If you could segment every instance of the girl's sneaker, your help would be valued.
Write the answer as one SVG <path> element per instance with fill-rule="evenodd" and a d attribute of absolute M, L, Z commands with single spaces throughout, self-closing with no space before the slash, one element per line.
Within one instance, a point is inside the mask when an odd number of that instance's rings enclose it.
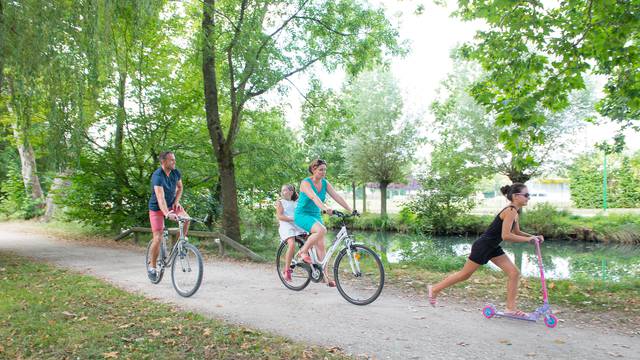
<path fill-rule="evenodd" d="M 285 281 L 290 282 L 292 281 L 292 270 L 290 269 L 288 269 L 283 272 L 283 273 Z"/>

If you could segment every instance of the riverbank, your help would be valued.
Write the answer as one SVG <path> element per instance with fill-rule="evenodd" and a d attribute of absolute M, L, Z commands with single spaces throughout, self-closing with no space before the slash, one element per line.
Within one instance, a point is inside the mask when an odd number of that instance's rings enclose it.
<path fill-rule="evenodd" d="M 556 209 L 547 205 L 539 205 L 531 209 L 525 209 L 521 216 L 521 228 L 525 231 L 537 234 L 543 234 L 547 240 L 565 240 L 640 245 L 640 215 L 634 214 L 599 214 L 589 217 L 584 217 L 570 214 L 566 211 Z M 390 231 L 402 233 L 419 233 L 442 236 L 476 236 L 480 234 L 486 229 L 493 219 L 494 215 L 480 215 L 464 214 L 452 219 L 444 231 L 433 231 L 433 226 L 409 211 L 405 210 L 398 214 L 391 214 L 386 218 L 381 218 L 379 214 L 365 214 L 349 222 L 349 226 L 355 230 L 366 231 Z M 335 229 L 339 227 L 339 220 L 335 218 L 325 217 L 325 222 L 329 228 Z"/>

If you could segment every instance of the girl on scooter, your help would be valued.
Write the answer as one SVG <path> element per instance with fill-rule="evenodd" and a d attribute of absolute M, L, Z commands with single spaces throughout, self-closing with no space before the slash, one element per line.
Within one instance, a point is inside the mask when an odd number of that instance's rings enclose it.
<path fill-rule="evenodd" d="M 520 230 L 519 221 L 520 210 L 528 203 L 530 195 L 526 186 L 520 183 L 515 183 L 501 187 L 502 194 L 506 196 L 510 203 L 498 213 L 486 231 L 473 243 L 469 257 L 463 268 L 435 285 L 428 285 L 428 295 L 429 303 L 435 307 L 437 303 L 437 296 L 444 289 L 466 280 L 481 266 L 486 264 L 490 261 L 500 268 L 507 276 L 507 299 L 505 315 L 524 317 L 528 315 L 516 308 L 516 300 L 520 273 L 513 263 L 505 254 L 500 245 L 502 241 L 534 243 L 538 238 L 541 243 L 545 240 L 542 235 L 531 235 Z"/>

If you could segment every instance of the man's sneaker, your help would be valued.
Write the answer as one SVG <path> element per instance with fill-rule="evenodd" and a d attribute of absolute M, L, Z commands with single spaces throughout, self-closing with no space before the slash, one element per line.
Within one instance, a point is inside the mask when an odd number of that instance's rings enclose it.
<path fill-rule="evenodd" d="M 155 281 L 157 278 L 157 272 L 155 268 L 148 268 L 148 276 L 151 281 Z"/>

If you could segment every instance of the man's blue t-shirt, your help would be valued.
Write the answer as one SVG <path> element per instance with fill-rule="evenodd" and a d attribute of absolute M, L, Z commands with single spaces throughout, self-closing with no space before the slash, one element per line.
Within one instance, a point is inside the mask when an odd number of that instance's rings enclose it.
<path fill-rule="evenodd" d="M 176 169 L 172 170 L 168 177 L 160 166 L 152 175 L 151 180 L 151 197 L 149 201 L 149 210 L 154 211 L 158 211 L 160 210 L 154 188 L 154 186 L 162 186 L 164 190 L 164 195 L 166 203 L 170 210 L 173 205 L 175 200 L 177 183 L 181 178 L 180 172 Z"/>

